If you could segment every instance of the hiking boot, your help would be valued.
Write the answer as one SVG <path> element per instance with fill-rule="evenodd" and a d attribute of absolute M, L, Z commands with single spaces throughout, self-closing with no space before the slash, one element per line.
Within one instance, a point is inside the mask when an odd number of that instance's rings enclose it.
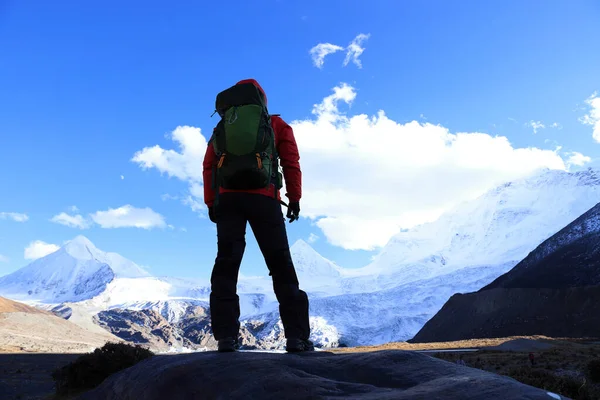
<path fill-rule="evenodd" d="M 309 340 L 291 338 L 287 339 L 286 350 L 288 352 L 296 352 L 315 351 L 313 343 Z"/>
<path fill-rule="evenodd" d="M 239 349 L 239 345 L 237 339 L 231 338 L 225 338 L 227 339 L 222 339 L 218 341 L 218 352 L 234 352 Z"/>

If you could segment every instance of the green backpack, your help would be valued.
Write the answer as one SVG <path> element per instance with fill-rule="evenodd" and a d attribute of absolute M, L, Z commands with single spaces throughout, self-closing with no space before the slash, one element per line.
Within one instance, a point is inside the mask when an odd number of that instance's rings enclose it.
<path fill-rule="evenodd" d="M 213 170 L 213 187 L 216 191 L 218 197 L 219 188 L 238 190 L 249 190 L 263 188 L 268 188 L 270 184 L 274 182 L 275 192 L 282 187 L 282 177 L 279 171 L 278 155 L 275 146 L 274 131 L 271 124 L 271 116 L 268 112 L 262 92 L 252 83 L 246 83 L 233 86 L 219 93 L 216 98 L 216 112 L 222 117 L 214 129 L 213 134 L 209 142 L 213 147 L 218 160 Z"/>

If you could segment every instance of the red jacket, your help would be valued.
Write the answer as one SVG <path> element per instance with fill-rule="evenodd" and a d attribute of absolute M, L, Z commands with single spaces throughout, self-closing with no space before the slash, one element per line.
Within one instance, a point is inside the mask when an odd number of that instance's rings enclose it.
<path fill-rule="evenodd" d="M 299 154 L 292 128 L 282 119 L 274 115 L 271 119 L 275 135 L 275 144 L 280 160 L 280 164 L 282 168 L 287 193 L 286 194 L 290 202 L 299 202 L 302 194 L 301 187 L 301 180 L 302 176 L 299 161 Z M 215 191 L 212 187 L 212 170 L 217 160 L 213 147 L 209 145 L 206 150 L 203 166 L 204 202 L 209 208 L 213 205 L 215 198 Z M 265 188 L 250 190 L 244 190 L 243 192 L 262 194 L 273 198 L 275 191 L 272 183 L 269 188 Z M 253 79 L 247 79 L 236 83 L 239 84 L 251 82 L 264 94 L 265 100 L 267 104 L 267 98 L 264 91 L 257 81 Z M 227 190 L 220 187 L 220 193 L 231 192 L 235 192 L 235 190 Z M 277 191 L 277 200 L 281 199 L 280 191 Z"/>

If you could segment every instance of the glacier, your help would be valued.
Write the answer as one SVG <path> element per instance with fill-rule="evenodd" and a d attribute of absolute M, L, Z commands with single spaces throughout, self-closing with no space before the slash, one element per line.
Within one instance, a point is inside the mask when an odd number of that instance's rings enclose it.
<path fill-rule="evenodd" d="M 309 293 L 312 334 L 312 339 L 321 346 L 378 344 L 411 339 L 453 294 L 476 291 L 511 269 L 541 243 L 596 204 L 600 198 L 600 173 L 593 169 L 574 172 L 555 170 L 543 170 L 517 181 L 508 182 L 475 199 L 460 204 L 445 213 L 437 220 L 403 231 L 392 237 L 367 266 L 355 269 L 344 268 L 320 255 L 306 242 L 299 240 L 290 247 L 302 289 Z M 0 278 L 0 295 L 20 301 L 39 304 L 58 309 L 75 305 L 94 315 L 102 311 L 120 309 L 155 311 L 175 325 L 185 316 L 189 306 L 208 307 L 210 284 L 208 280 L 152 276 L 142 268 L 115 253 L 106 253 L 98 249 L 85 237 L 78 236 L 54 253 L 39 259 L 11 274 Z M 242 325 L 252 327 L 257 338 L 273 346 L 281 346 L 281 324 L 270 277 L 240 277 L 237 290 L 240 297 Z"/>

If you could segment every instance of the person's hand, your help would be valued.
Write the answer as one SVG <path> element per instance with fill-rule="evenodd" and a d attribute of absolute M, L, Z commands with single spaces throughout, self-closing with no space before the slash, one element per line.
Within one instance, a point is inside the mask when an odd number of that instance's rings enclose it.
<path fill-rule="evenodd" d="M 216 220 L 216 218 L 214 208 L 214 206 L 210 206 L 209 209 L 208 213 L 209 215 L 209 219 L 214 223 L 218 222 Z"/>
<path fill-rule="evenodd" d="M 299 219 L 300 207 L 299 202 L 290 202 L 288 206 L 287 217 L 288 218 L 290 223 L 294 221 Z"/>

